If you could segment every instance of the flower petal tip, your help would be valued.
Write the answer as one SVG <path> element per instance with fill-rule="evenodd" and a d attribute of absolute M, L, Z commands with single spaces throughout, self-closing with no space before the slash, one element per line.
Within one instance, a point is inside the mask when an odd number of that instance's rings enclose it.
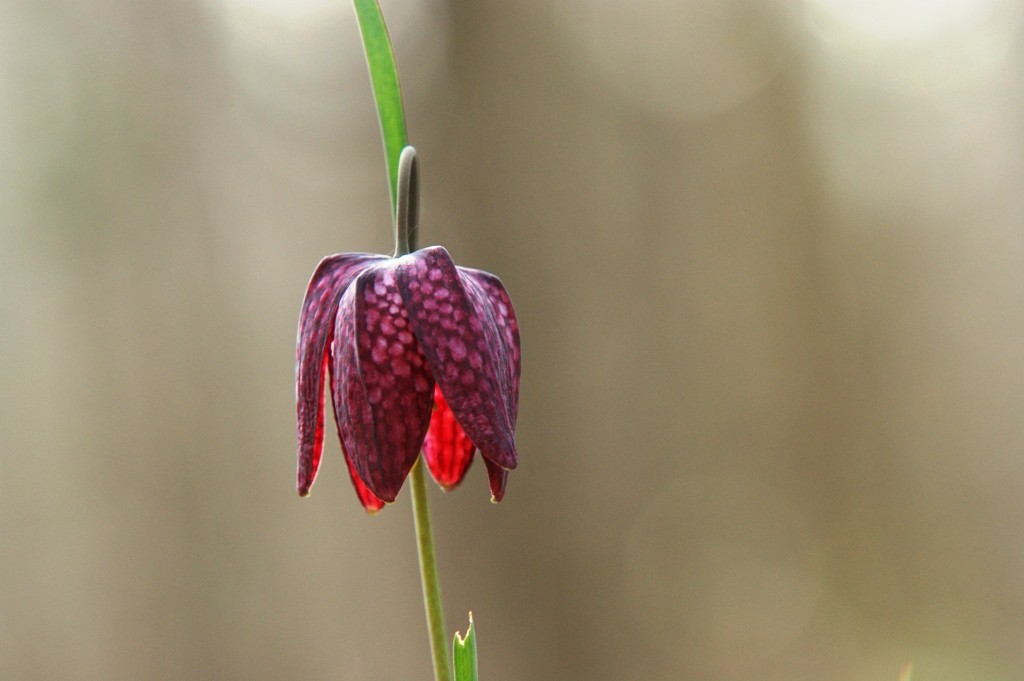
<path fill-rule="evenodd" d="M 485 458 L 484 461 L 487 469 L 489 486 L 491 493 L 492 503 L 498 503 L 503 499 L 507 483 L 508 471 L 502 468 L 498 465 Z"/>

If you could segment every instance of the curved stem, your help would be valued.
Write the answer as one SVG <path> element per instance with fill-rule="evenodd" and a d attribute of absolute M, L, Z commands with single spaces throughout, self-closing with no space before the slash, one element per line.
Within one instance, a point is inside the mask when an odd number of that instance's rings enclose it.
<path fill-rule="evenodd" d="M 430 638 L 435 681 L 451 681 L 452 675 L 447 654 L 446 631 L 437 570 L 425 480 L 423 460 L 421 456 L 414 465 L 410 475 L 416 535 L 423 592 Z"/>
<path fill-rule="evenodd" d="M 384 145 L 393 213 L 397 205 L 397 184 L 399 156 L 408 143 L 404 111 L 397 68 L 391 42 L 378 0 L 353 0 L 365 52 Z"/>
<path fill-rule="evenodd" d="M 415 149 L 407 145 L 402 151 L 399 161 L 396 192 L 395 239 L 395 250 L 394 257 L 405 255 L 416 249 L 418 217 L 418 175 Z"/>
<path fill-rule="evenodd" d="M 353 0 L 363 42 L 384 144 L 396 234 L 396 257 L 405 255 L 415 249 L 418 206 L 418 185 L 415 150 L 408 145 L 400 86 L 393 50 L 378 0 Z M 420 456 L 410 474 L 418 554 L 433 662 L 435 681 L 450 681 L 452 677 L 448 656 L 444 621 L 422 461 Z"/>

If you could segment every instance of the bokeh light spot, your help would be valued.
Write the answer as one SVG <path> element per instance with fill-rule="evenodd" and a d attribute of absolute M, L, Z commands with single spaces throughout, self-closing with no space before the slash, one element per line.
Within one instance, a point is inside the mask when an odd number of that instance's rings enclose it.
<path fill-rule="evenodd" d="M 840 29 L 879 39 L 898 40 L 926 39 L 956 27 L 971 23 L 998 4 L 998 0 L 808 0 L 811 9 Z"/>

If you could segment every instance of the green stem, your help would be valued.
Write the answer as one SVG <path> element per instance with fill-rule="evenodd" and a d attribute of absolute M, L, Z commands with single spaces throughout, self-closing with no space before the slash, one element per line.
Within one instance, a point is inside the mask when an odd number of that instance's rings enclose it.
<path fill-rule="evenodd" d="M 415 152 L 408 144 L 403 105 L 394 53 L 378 0 L 353 0 L 367 60 L 384 145 L 393 215 L 395 221 L 396 257 L 405 255 L 416 248 L 416 229 L 418 202 L 418 187 Z M 421 578 L 434 670 L 435 681 L 451 681 L 452 673 L 448 658 L 444 619 L 422 460 L 420 456 L 411 472 L 412 499 Z"/>
<path fill-rule="evenodd" d="M 423 460 L 421 456 L 414 465 L 410 475 L 415 525 L 423 592 L 430 638 L 435 681 L 451 681 L 452 674 L 448 659 L 443 609 L 436 563 L 426 489 Z"/>
<path fill-rule="evenodd" d="M 377 0 L 353 0 L 365 52 L 385 150 L 393 214 L 397 205 L 397 185 L 399 156 L 408 143 L 402 98 L 396 63 L 390 39 L 379 4 Z"/>

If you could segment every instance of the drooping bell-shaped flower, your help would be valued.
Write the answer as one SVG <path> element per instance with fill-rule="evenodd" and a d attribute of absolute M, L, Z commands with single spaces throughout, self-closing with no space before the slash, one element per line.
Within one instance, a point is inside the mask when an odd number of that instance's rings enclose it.
<path fill-rule="evenodd" d="M 399 257 L 354 253 L 332 255 L 322 260 L 310 280 L 300 315 L 297 346 L 298 492 L 307 496 L 320 464 L 323 443 L 324 379 L 327 374 L 342 448 L 359 500 L 371 512 L 394 500 L 421 450 L 434 480 L 448 490 L 460 483 L 477 448 L 487 467 L 493 501 L 503 498 L 507 474 L 517 463 L 514 433 L 517 418 L 520 353 L 518 326 L 509 296 L 498 278 L 482 271 L 456 266 L 445 248 L 434 246 Z"/>

